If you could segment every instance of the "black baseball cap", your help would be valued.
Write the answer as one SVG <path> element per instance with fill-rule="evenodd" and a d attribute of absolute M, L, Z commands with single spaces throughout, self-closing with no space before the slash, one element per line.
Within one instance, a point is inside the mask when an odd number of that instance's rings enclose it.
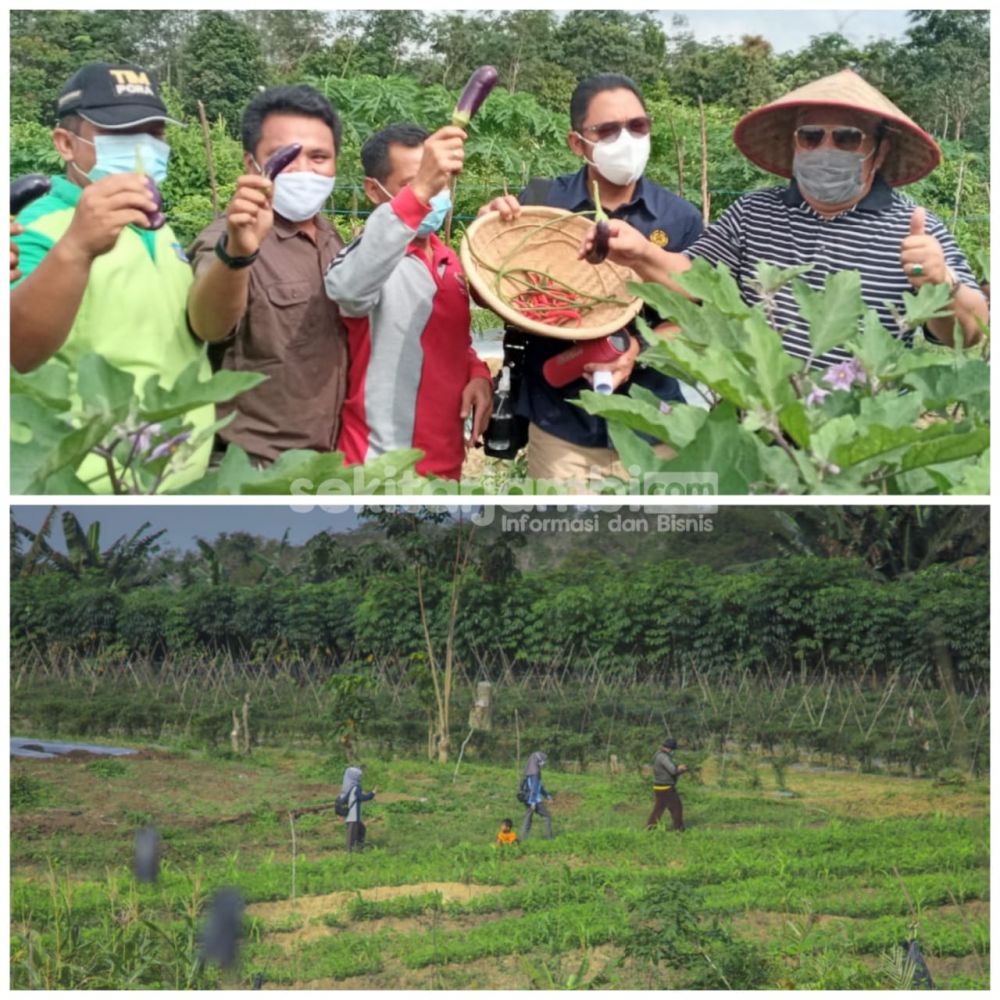
<path fill-rule="evenodd" d="M 168 116 L 166 107 L 160 96 L 155 74 L 134 64 L 99 62 L 85 65 L 75 73 L 62 90 L 57 102 L 57 119 L 74 113 L 95 125 L 108 129 L 125 128 L 153 121 L 165 121 L 181 124 Z"/>
<path fill-rule="evenodd" d="M 663 741 L 662 746 L 663 747 L 670 750 L 676 749 L 678 745 L 676 740 L 673 738 L 668 738 Z"/>

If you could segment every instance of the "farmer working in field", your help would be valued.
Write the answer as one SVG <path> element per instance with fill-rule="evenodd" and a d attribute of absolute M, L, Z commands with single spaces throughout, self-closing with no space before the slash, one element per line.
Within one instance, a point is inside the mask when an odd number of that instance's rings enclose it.
<path fill-rule="evenodd" d="M 554 797 L 544 788 L 541 772 L 547 761 L 547 755 L 543 752 L 534 752 L 529 756 L 523 776 L 527 785 L 527 794 L 525 804 L 527 808 L 522 824 L 521 833 L 521 840 L 527 839 L 535 815 L 541 816 L 545 824 L 545 839 L 553 840 L 552 819 L 545 803 Z"/>
<path fill-rule="evenodd" d="M 136 377 L 137 389 L 154 374 L 168 388 L 191 363 L 201 364 L 201 378 L 208 378 L 210 370 L 204 347 L 191 337 L 185 317 L 185 302 L 192 278 L 187 258 L 169 224 L 164 224 L 146 178 L 160 185 L 166 177 L 170 148 L 164 140 L 168 116 L 153 74 L 132 64 L 92 63 L 83 67 L 61 88 L 52 140 L 67 172 L 51 179 L 51 191 L 22 210 L 18 218 L 16 276 L 12 254 L 11 325 L 11 362 L 18 371 L 29 372 L 56 355 L 74 369 L 84 354 L 95 353 Z M 212 442 L 206 441 L 170 479 L 167 486 L 177 487 L 204 475 Z M 111 490 L 103 459 L 90 455 L 76 474 L 96 491 Z M 197 432 L 210 426 L 214 418 L 211 405 L 188 414 Z"/>
<path fill-rule="evenodd" d="M 594 183 L 598 185 L 602 207 L 612 219 L 623 220 L 651 255 L 687 249 L 703 231 L 700 213 L 693 205 L 644 176 L 650 150 L 651 121 L 640 91 L 632 79 L 616 74 L 602 74 L 582 81 L 573 92 L 570 103 L 569 149 L 584 162 L 576 173 L 552 179 L 533 179 L 517 198 L 505 195 L 480 209 L 480 215 L 497 210 L 505 220 L 518 217 L 521 205 L 543 205 L 575 212 L 594 211 Z M 585 412 L 572 402 L 589 386 L 592 374 L 555 389 L 542 375 L 546 360 L 566 350 L 566 341 L 508 331 L 507 340 L 524 338 L 524 375 L 516 398 L 515 411 L 530 421 L 528 433 L 528 475 L 536 478 L 582 484 L 614 474 L 628 479 L 612 447 L 605 420 Z M 611 370 L 615 390 L 635 383 L 650 390 L 663 401 L 683 399 L 679 383 L 673 378 L 635 364 L 642 342 L 631 332 L 631 348 L 615 362 L 588 366 L 586 371 Z"/>
<path fill-rule="evenodd" d="M 335 450 L 347 371 L 346 337 L 336 305 L 325 296 L 322 274 L 344 244 L 334 228 L 321 214 L 334 188 L 342 124 L 330 102 L 315 89 L 302 85 L 274 87 L 257 94 L 244 111 L 241 128 L 245 168 L 224 216 L 211 224 L 197 237 L 191 252 L 197 278 L 189 296 L 190 326 L 203 341 L 224 345 L 223 368 L 267 374 L 268 380 L 218 408 L 220 418 L 235 411 L 233 421 L 219 432 L 220 451 L 230 442 L 241 446 L 260 467 L 289 449 Z M 272 181 L 262 172 L 272 154 L 296 143 L 302 150 Z"/>
<path fill-rule="evenodd" d="M 425 453 L 415 468 L 420 474 L 458 480 L 467 448 L 462 423 L 473 414 L 470 443 L 479 441 L 492 413 L 492 389 L 489 370 L 471 347 L 469 289 L 457 255 L 435 235 L 450 208 L 449 182 L 463 167 L 465 132 L 449 125 L 430 135 L 416 125 L 398 124 L 369 137 L 361 152 L 365 192 L 375 207 L 361 235 L 341 252 L 326 273 L 326 293 L 338 304 L 349 334 L 350 371 L 338 445 L 350 464 L 359 464 L 395 449 L 417 448 Z"/>
<path fill-rule="evenodd" d="M 900 328 L 896 315 L 904 312 L 903 295 L 927 284 L 946 285 L 950 291 L 950 315 L 927 323 L 928 334 L 950 345 L 958 327 L 967 345 L 981 340 L 980 322 L 988 322 L 988 305 L 965 258 L 940 220 L 894 189 L 928 176 L 942 158 L 935 141 L 891 102 L 850 69 L 808 84 L 743 117 L 736 127 L 733 140 L 747 158 L 764 169 L 792 180 L 788 186 L 755 191 L 740 197 L 686 253 L 653 253 L 641 233 L 622 223 L 611 223 L 610 258 L 635 269 L 644 280 L 670 283 L 670 275 L 688 270 L 694 257 L 727 265 L 738 283 L 745 303 L 760 303 L 764 294 L 754 281 L 761 260 L 783 268 L 812 264 L 802 280 L 820 290 L 832 274 L 846 270 L 860 271 L 862 297 L 869 308 L 876 310 L 884 326 L 909 344 L 915 331 Z M 781 331 L 786 352 L 797 358 L 810 357 L 809 328 L 788 285 L 775 296 L 773 325 Z M 812 360 L 820 368 L 851 360 L 849 353 L 835 348 Z"/>
<path fill-rule="evenodd" d="M 680 776 L 688 771 L 687 765 L 676 765 L 671 754 L 678 747 L 674 738 L 666 738 L 653 758 L 654 800 L 654 807 L 647 821 L 647 829 L 652 829 L 656 827 L 664 811 L 669 810 L 672 820 L 674 830 L 684 831 L 682 803 L 676 789 L 676 785 Z"/>
<path fill-rule="evenodd" d="M 362 777 L 362 768 L 352 765 L 345 770 L 342 781 L 340 796 L 347 803 L 348 811 L 345 819 L 346 831 L 346 846 L 349 853 L 355 850 L 361 851 L 365 848 L 366 827 L 362 820 L 362 804 L 375 798 L 376 788 L 367 793 L 363 792 L 361 785 Z"/>

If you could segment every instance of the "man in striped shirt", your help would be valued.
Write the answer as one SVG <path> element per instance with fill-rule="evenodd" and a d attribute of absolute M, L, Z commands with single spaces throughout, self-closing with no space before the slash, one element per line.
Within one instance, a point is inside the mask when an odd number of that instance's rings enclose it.
<path fill-rule="evenodd" d="M 735 127 L 734 142 L 754 164 L 792 180 L 788 186 L 755 191 L 741 197 L 684 253 L 651 253 L 643 239 L 623 223 L 611 222 L 610 258 L 634 268 L 644 280 L 671 284 L 670 276 L 690 269 L 694 257 L 728 265 L 748 306 L 764 300 L 755 277 L 761 261 L 783 268 L 811 263 L 802 280 L 820 290 L 832 274 L 846 270 L 860 271 L 862 297 L 886 328 L 909 345 L 916 331 L 902 327 L 903 295 L 925 284 L 947 284 L 951 290 L 951 314 L 927 323 L 927 332 L 941 343 L 953 344 L 957 328 L 968 346 L 982 339 L 981 323 L 988 323 L 988 306 L 962 252 L 939 219 L 894 189 L 927 176 L 940 162 L 941 152 L 932 138 L 876 90 L 849 69 L 803 87 L 745 116 Z M 772 326 L 781 331 L 785 350 L 795 358 L 811 358 L 808 327 L 787 284 L 774 297 L 769 309 Z M 837 347 L 812 360 L 813 367 L 826 368 L 852 357 Z"/>

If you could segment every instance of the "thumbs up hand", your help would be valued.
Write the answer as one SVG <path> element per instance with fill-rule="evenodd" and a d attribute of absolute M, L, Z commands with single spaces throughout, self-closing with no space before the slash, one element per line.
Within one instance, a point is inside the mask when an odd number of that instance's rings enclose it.
<path fill-rule="evenodd" d="M 900 259 L 903 270 L 911 284 L 916 288 L 926 283 L 939 284 L 948 282 L 947 267 L 942 247 L 936 238 L 926 233 L 926 210 L 922 207 L 916 207 L 912 213 L 908 234 L 902 241 Z"/>

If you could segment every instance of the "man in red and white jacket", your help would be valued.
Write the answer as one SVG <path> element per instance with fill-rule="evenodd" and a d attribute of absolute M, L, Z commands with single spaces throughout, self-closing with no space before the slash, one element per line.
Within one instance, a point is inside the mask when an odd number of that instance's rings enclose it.
<path fill-rule="evenodd" d="M 349 371 L 338 446 L 350 464 L 359 464 L 393 450 L 416 447 L 425 453 L 416 468 L 420 474 L 459 479 L 466 449 L 464 421 L 473 414 L 472 444 L 479 441 L 492 412 L 492 388 L 489 369 L 471 347 L 469 289 L 457 255 L 435 235 L 450 208 L 449 180 L 463 168 L 465 132 L 449 126 L 430 135 L 414 125 L 394 125 L 372 136 L 362 148 L 365 193 L 376 206 L 362 234 L 336 256 L 325 276 L 326 294 L 337 303 L 348 333 Z"/>

